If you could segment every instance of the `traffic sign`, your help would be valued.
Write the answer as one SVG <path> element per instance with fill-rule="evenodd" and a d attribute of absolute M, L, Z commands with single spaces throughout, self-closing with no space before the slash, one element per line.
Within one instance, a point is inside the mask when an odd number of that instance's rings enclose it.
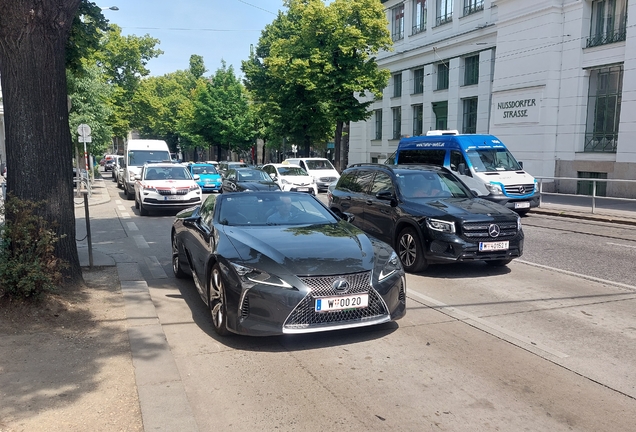
<path fill-rule="evenodd" d="M 89 125 L 85 124 L 80 124 L 78 127 L 77 131 L 80 136 L 83 137 L 90 137 L 91 131 L 91 129 Z"/>
<path fill-rule="evenodd" d="M 86 136 L 79 135 L 79 142 L 87 143 L 91 143 L 92 141 L 92 137 L 90 135 Z"/>

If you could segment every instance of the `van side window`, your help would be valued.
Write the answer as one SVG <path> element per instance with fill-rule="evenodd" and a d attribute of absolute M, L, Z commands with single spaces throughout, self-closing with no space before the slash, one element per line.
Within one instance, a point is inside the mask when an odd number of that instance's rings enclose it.
<path fill-rule="evenodd" d="M 394 195 L 394 188 L 390 176 L 382 172 L 378 172 L 373 180 L 370 191 L 368 192 L 372 195 L 376 195 L 378 192 L 389 191 Z"/>
<path fill-rule="evenodd" d="M 458 170 L 459 165 L 463 163 L 466 167 L 466 162 L 464 157 L 462 153 L 460 151 L 456 150 L 451 150 L 450 159 L 450 169 L 453 171 L 457 172 Z"/>
<path fill-rule="evenodd" d="M 431 164 L 443 167 L 446 150 L 442 149 L 419 149 L 417 150 L 403 150 L 398 153 L 398 164 Z"/>

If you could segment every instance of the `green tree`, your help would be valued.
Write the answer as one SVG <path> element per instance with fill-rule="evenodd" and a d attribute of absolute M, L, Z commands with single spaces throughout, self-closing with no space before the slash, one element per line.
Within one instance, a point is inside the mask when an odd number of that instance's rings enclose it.
<path fill-rule="evenodd" d="M 111 86 L 104 82 L 101 72 L 97 66 L 83 66 L 84 71 L 79 77 L 67 72 L 68 93 L 71 104 L 69 115 L 70 130 L 73 137 L 78 136 L 75 132 L 80 124 L 87 124 L 91 126 L 91 132 L 92 142 L 87 144 L 88 152 L 94 155 L 104 154 L 112 142 L 112 129 L 107 122 L 112 113 L 108 103 L 112 90 Z M 75 144 L 83 151 L 83 146 L 75 140 Z"/>
<path fill-rule="evenodd" d="M 303 8 L 297 7 L 292 8 L 291 2 L 285 2 L 291 9 L 286 15 L 280 12 L 276 19 L 263 30 L 257 46 L 247 61 L 242 62 L 246 88 L 253 94 L 263 121 L 268 137 L 276 141 L 280 138 L 288 138 L 290 142 L 294 142 L 303 145 L 305 154 L 308 155 L 311 145 L 317 142 L 324 142 L 333 133 L 333 123 L 329 115 L 329 104 L 322 100 L 312 83 L 298 79 L 293 69 L 295 65 L 288 62 L 287 68 L 278 65 L 281 56 L 277 54 L 282 41 L 292 38 L 297 39 L 302 18 Z M 305 53 L 299 52 L 300 58 L 306 57 Z"/>
<path fill-rule="evenodd" d="M 194 109 L 192 121 L 192 131 L 201 137 L 208 145 L 220 145 L 232 151 L 246 151 L 253 145 L 255 137 L 255 116 L 254 111 L 245 88 L 234 74 L 233 66 L 227 67 L 224 61 L 221 68 L 207 81 L 200 81 L 194 93 Z"/>
<path fill-rule="evenodd" d="M 335 147 L 337 168 L 341 169 L 343 160 L 345 167 L 348 163 L 347 147 L 342 151 L 342 133 L 348 123 L 368 119 L 372 113 L 369 108 L 374 99 L 382 96 L 383 89 L 387 86 L 391 71 L 379 68 L 375 57 L 381 49 L 387 51 L 393 47 L 384 8 L 379 0 L 335 0 L 329 7 L 328 43 L 330 47 L 326 51 L 325 72 L 315 79 L 324 78 L 320 82 L 324 89 L 331 89 L 332 112 L 336 121 Z M 367 98 L 368 93 L 373 97 Z"/>
<path fill-rule="evenodd" d="M 390 75 L 389 70 L 379 70 L 375 57 L 379 50 L 390 50 L 392 43 L 384 10 L 379 0 L 335 0 L 327 6 L 320 0 L 287 0 L 292 31 L 288 37 L 275 39 L 272 43 L 269 55 L 265 62 L 269 66 L 271 74 L 282 79 L 288 84 L 302 87 L 313 94 L 318 103 L 326 105 L 329 115 L 336 125 L 336 167 L 340 168 L 340 147 L 343 127 L 345 123 L 367 119 L 371 114 L 368 107 L 374 98 L 365 99 L 366 92 L 379 96 L 387 83 Z"/>
<path fill-rule="evenodd" d="M 7 188 L 10 193 L 22 200 L 46 203 L 37 212 L 52 224 L 57 223 L 55 233 L 61 238 L 55 245 L 55 256 L 70 264 L 63 270 L 72 285 L 81 281 L 81 271 L 75 237 L 75 220 L 72 181 L 72 141 L 70 136 L 67 98 L 65 50 L 71 27 L 81 0 L 55 0 L 28 1 L 0 0 L 0 76 L 3 94 L 8 170 Z"/>
<path fill-rule="evenodd" d="M 141 82 L 142 77 L 148 76 L 150 72 L 146 67 L 149 60 L 164 53 L 155 47 L 160 41 L 147 35 L 140 37 L 133 35 L 125 36 L 121 35 L 121 28 L 115 25 L 111 25 L 102 42 L 101 49 L 95 53 L 95 60 L 102 70 L 107 82 L 113 86 L 113 93 L 111 101 L 112 114 L 110 123 L 116 137 L 125 138 L 131 129 L 141 125 L 133 123 L 133 108 L 130 102 L 133 98 Z"/>

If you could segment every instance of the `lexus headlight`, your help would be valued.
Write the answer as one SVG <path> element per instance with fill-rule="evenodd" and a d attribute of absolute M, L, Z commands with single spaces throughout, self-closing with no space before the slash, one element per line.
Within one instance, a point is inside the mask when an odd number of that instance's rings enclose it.
<path fill-rule="evenodd" d="M 260 284 L 282 287 L 283 288 L 293 288 L 291 285 L 279 278 L 266 272 L 235 263 L 231 263 L 233 267 L 243 281 L 249 281 L 253 283 Z"/>
<path fill-rule="evenodd" d="M 429 229 L 436 231 L 448 233 L 455 233 L 455 223 L 437 219 L 427 218 L 426 220 L 426 224 Z"/>
<path fill-rule="evenodd" d="M 491 183 L 485 185 L 491 194 L 496 195 L 502 195 L 503 193 L 503 191 L 500 184 Z"/>
<path fill-rule="evenodd" d="M 378 279 L 379 283 L 392 275 L 401 269 L 401 263 L 395 251 L 392 251 L 391 255 L 387 261 L 385 265 L 380 272 Z"/>

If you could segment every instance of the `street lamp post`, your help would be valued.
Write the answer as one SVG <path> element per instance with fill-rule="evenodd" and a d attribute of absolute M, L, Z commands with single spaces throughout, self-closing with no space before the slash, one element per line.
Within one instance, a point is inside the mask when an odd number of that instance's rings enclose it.
<path fill-rule="evenodd" d="M 111 6 L 109 7 L 101 7 L 101 10 L 110 10 L 117 11 L 120 9 L 116 6 Z"/>

